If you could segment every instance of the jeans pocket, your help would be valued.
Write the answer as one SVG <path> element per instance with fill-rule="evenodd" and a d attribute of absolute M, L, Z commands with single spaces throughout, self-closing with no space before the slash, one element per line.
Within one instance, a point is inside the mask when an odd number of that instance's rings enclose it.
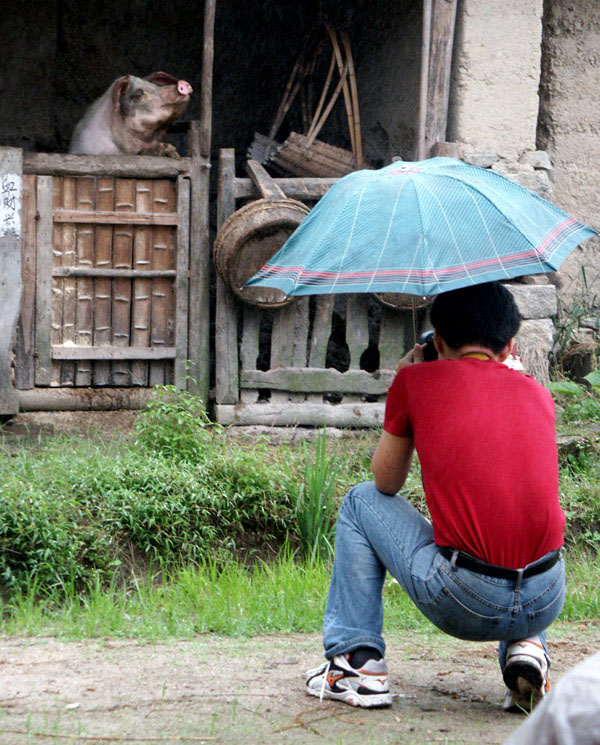
<path fill-rule="evenodd" d="M 536 608 L 528 612 L 528 620 L 531 633 L 536 633 L 535 629 L 542 630 L 548 627 L 557 618 L 561 611 L 563 606 L 566 594 L 566 583 L 564 580 L 557 585 L 557 589 L 551 599 L 544 596 L 542 601 L 546 604 Z"/>
<path fill-rule="evenodd" d="M 421 610 L 431 622 L 444 632 L 461 639 L 476 641 L 484 641 L 498 639 L 503 626 L 506 622 L 506 614 L 499 614 L 498 609 L 481 598 L 476 597 L 460 590 L 455 594 L 450 587 L 444 586 L 436 599 L 430 603 L 422 606 Z"/>

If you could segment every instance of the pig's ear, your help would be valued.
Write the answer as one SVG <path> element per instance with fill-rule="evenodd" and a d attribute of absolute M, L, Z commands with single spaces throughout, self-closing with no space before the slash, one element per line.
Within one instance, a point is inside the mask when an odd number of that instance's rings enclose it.
<path fill-rule="evenodd" d="M 146 78 L 146 80 L 158 86 L 162 86 L 175 85 L 178 83 L 178 79 L 167 73 L 162 71 L 158 71 L 151 74 Z"/>
<path fill-rule="evenodd" d="M 112 90 L 112 100 L 113 106 L 115 111 L 118 111 L 120 106 L 121 97 L 126 93 L 130 86 L 130 76 L 126 75 L 118 79 L 113 83 Z"/>

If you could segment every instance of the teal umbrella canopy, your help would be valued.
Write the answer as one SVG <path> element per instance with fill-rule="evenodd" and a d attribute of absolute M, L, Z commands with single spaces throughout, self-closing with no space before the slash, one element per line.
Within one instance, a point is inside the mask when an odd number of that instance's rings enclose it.
<path fill-rule="evenodd" d="M 367 292 L 404 293 L 427 296 L 470 285 L 557 270 L 566 256 L 582 241 L 595 235 L 595 231 L 535 194 L 493 171 L 472 166 L 454 159 L 439 157 L 419 162 L 397 162 L 378 170 L 362 170 L 347 175 L 334 184 L 278 252 L 245 285 L 276 287 L 289 296 L 320 294 Z"/>

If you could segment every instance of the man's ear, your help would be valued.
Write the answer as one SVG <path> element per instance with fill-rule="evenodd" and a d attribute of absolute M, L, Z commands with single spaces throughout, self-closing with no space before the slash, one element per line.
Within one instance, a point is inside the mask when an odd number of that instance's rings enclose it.
<path fill-rule="evenodd" d="M 434 328 L 434 335 L 433 339 L 435 348 L 439 356 L 443 355 L 445 351 L 445 343 L 441 336 L 438 333 Z"/>
<path fill-rule="evenodd" d="M 498 359 L 499 362 L 504 362 L 513 352 L 515 348 L 516 344 L 515 340 L 516 339 L 512 338 L 503 349 L 499 354 Z"/>

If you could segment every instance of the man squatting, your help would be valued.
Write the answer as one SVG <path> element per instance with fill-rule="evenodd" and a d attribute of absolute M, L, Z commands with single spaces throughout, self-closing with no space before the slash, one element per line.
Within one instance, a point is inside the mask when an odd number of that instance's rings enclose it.
<path fill-rule="evenodd" d="M 544 630 L 557 618 L 565 598 L 565 569 L 561 553 L 565 520 L 558 498 L 558 469 L 553 401 L 548 391 L 533 378 L 501 364 L 512 352 L 521 317 L 512 296 L 503 285 L 493 282 L 439 294 L 430 308 L 438 360 L 423 363 L 423 348 L 417 344 L 401 361 L 387 397 L 383 431 L 372 459 L 373 483 L 365 482 L 351 489 L 342 502 L 337 521 L 334 565 L 324 619 L 325 664 L 307 673 L 307 693 L 357 706 L 378 707 L 392 704 L 384 655 L 382 589 L 386 570 L 395 577 L 421 612 L 440 630 L 458 638 L 476 641 L 499 640 L 499 663 L 507 689 L 504 710 L 529 710 L 548 690 L 549 655 Z M 416 447 L 431 523 L 398 494 L 407 477 Z"/>

